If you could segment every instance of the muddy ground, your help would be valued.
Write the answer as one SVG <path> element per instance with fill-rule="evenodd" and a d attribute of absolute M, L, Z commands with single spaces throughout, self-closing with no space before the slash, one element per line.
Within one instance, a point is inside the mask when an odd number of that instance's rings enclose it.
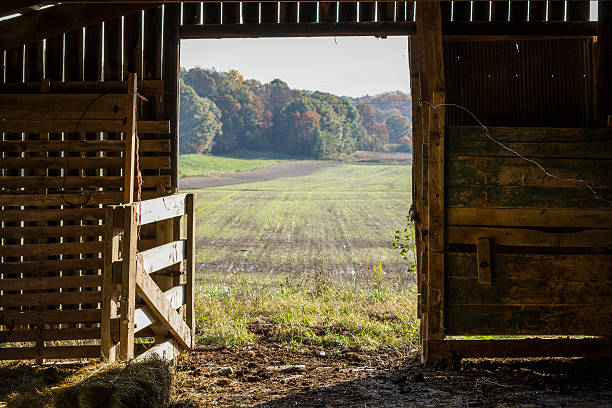
<path fill-rule="evenodd" d="M 199 347 L 193 354 L 178 365 L 176 390 L 178 401 L 174 406 L 265 407 L 607 407 L 612 406 L 612 392 L 609 360 L 562 359 L 498 360 L 464 360 L 459 370 L 424 368 L 414 359 L 405 357 L 394 351 L 369 352 L 346 348 L 324 350 L 311 348 L 294 349 L 271 343 L 262 342 L 230 348 L 220 347 Z M 225 367 L 231 367 L 231 374 L 228 369 L 215 372 Z"/>

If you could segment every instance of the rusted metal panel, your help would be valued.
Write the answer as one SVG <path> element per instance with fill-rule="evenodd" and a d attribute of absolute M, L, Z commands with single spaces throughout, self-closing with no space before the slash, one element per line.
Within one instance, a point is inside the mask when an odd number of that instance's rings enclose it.
<path fill-rule="evenodd" d="M 592 79 L 593 75 L 592 56 L 592 39 L 559 39 L 555 40 L 523 40 L 467 42 L 445 42 L 444 58 L 447 88 L 447 102 L 461 105 L 470 111 L 487 126 L 590 126 L 592 113 Z M 460 108 L 448 108 L 447 120 L 450 125 L 478 125 L 473 118 Z"/>

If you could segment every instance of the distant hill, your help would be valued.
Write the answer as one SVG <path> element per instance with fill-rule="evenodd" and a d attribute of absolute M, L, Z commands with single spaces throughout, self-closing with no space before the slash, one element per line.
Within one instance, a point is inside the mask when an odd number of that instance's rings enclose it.
<path fill-rule="evenodd" d="M 393 112 L 398 112 L 403 116 L 408 117 L 412 122 L 412 102 L 411 95 L 398 91 L 387 92 L 371 96 L 368 95 L 357 98 L 352 98 L 355 104 L 369 104 L 373 109 L 375 113 L 377 121 L 384 124 L 386 120 Z"/>

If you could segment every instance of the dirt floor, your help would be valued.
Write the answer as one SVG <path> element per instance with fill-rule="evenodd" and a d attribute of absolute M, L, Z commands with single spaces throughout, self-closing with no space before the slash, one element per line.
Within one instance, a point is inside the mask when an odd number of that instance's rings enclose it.
<path fill-rule="evenodd" d="M 297 177 L 306 176 L 325 168 L 338 166 L 341 162 L 332 162 L 308 160 L 301 160 L 299 161 L 292 161 L 282 162 L 263 168 L 253 170 L 231 173 L 227 173 L 217 176 L 201 176 L 182 178 L 179 182 L 180 190 L 191 189 L 195 189 L 222 186 L 239 184 L 271 180 L 283 177 Z"/>
<path fill-rule="evenodd" d="M 609 360 L 560 359 L 548 360 L 463 360 L 460 369 L 454 371 L 424 368 L 413 359 L 405 358 L 393 351 L 366 352 L 355 349 L 292 349 L 275 344 L 261 343 L 232 347 L 200 347 L 177 367 L 175 392 L 179 400 L 174 406 L 265 407 L 607 407 L 612 406 L 612 392 Z"/>

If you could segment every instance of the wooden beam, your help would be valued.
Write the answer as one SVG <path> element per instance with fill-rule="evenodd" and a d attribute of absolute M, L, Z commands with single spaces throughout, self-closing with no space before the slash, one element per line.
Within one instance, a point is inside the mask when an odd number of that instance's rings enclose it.
<path fill-rule="evenodd" d="M 595 358 L 610 357 L 612 353 L 612 344 L 610 338 L 589 338 L 571 339 L 567 338 L 549 339 L 529 338 L 523 339 L 475 340 L 430 340 L 426 342 L 433 354 L 440 358 L 449 358 L 453 356 L 460 358 L 517 358 L 540 357 L 586 357 Z"/>
<path fill-rule="evenodd" d="M 416 23 L 408 22 L 324 22 L 314 23 L 222 24 L 196 25 L 185 25 L 180 28 L 181 39 L 234 38 L 295 37 L 348 36 L 373 36 L 385 38 L 389 36 L 400 36 L 416 34 Z M 447 22 L 443 25 L 443 32 L 445 40 L 479 37 L 497 40 L 505 38 L 527 38 L 590 37 L 597 35 L 597 22 Z"/>
<path fill-rule="evenodd" d="M 119 356 L 121 360 L 126 360 L 134 358 L 134 318 L 137 282 L 136 277 L 137 225 L 137 220 L 135 206 L 129 205 L 123 208 L 123 227 L 124 233 L 123 240 L 122 259 L 120 314 L 120 351 Z"/>
<path fill-rule="evenodd" d="M 10 15 L 18 13 L 22 10 L 31 7 L 35 7 L 43 3 L 43 1 L 37 0 L 4 0 L 0 5 L 0 17 L 4 17 Z"/>
<path fill-rule="evenodd" d="M 595 228 L 607 225 L 612 225 L 612 211 L 602 210 L 557 209 L 501 208 L 458 207 L 452 207 L 447 210 L 447 225 L 514 227 L 554 227 Z"/>
<path fill-rule="evenodd" d="M 186 210 L 186 194 L 174 194 L 169 196 L 148 200 L 142 201 L 137 207 L 138 218 L 141 225 L 144 225 L 184 215 Z"/>
<path fill-rule="evenodd" d="M 597 124 L 600 126 L 611 126 L 610 119 L 612 112 L 612 81 L 610 73 L 612 70 L 612 2 L 608 1 L 598 1 L 598 10 L 599 28 L 597 44 L 597 52 L 596 83 L 595 85 L 597 101 Z"/>
<path fill-rule="evenodd" d="M 147 304 L 160 323 L 170 332 L 183 348 L 190 349 L 192 344 L 190 330 L 181 317 L 174 309 L 172 304 L 168 301 L 164 294 L 155 283 L 151 277 L 142 271 L 138 270 L 136 274 L 136 281 L 137 291 Z"/>
<path fill-rule="evenodd" d="M 156 356 L 162 359 L 169 361 L 174 361 L 179 354 L 181 350 L 176 340 L 170 338 L 165 341 L 155 345 L 155 346 L 136 357 L 135 362 L 143 361 L 153 356 Z"/>
<path fill-rule="evenodd" d="M 191 330 L 191 341 L 193 345 L 195 342 L 195 317 L 194 300 L 195 278 L 195 246 L 196 236 L 195 236 L 197 196 L 194 194 L 187 194 L 187 207 L 186 211 L 187 215 L 186 264 L 185 263 L 186 281 L 186 320 L 187 324 Z"/>
<path fill-rule="evenodd" d="M 151 274 L 185 260 L 186 246 L 185 240 L 171 242 L 142 252 L 137 253 L 137 265 L 139 270 L 147 274 Z"/>
<path fill-rule="evenodd" d="M 0 22 L 0 50 L 11 49 L 20 45 L 43 40 L 67 32 L 79 29 L 84 26 L 95 25 L 107 20 L 153 7 L 160 2 L 150 3 L 93 4 L 63 4 Z M 4 6 L 0 6 L 0 13 Z"/>
<path fill-rule="evenodd" d="M 119 243 L 118 236 L 114 227 L 114 215 L 118 210 L 112 207 L 106 207 L 105 230 L 105 245 L 102 296 L 101 346 L 101 354 L 102 358 L 110 362 L 116 361 L 116 345 L 112 339 L 111 334 L 111 319 L 115 318 L 117 314 L 117 308 L 118 292 L 113 280 L 112 268 L 117 256 Z"/>
<path fill-rule="evenodd" d="M 170 186 L 166 185 L 163 187 L 171 187 L 178 192 L 179 123 L 179 82 L 180 60 L 180 16 L 181 6 L 177 4 L 165 6 L 164 11 L 163 59 L 163 75 L 165 88 L 164 103 L 165 119 L 170 120 L 170 145 L 171 175 Z M 239 5 L 235 3 L 236 11 Z"/>
<path fill-rule="evenodd" d="M 491 239 L 497 245 L 551 247 L 612 248 L 612 230 L 608 229 L 593 229 L 581 230 L 573 232 L 544 232 L 537 229 L 517 228 L 513 228 L 458 226 L 449 226 L 447 232 L 447 242 L 455 244 L 465 244 L 472 245 L 479 239 L 485 237 Z"/>
<path fill-rule="evenodd" d="M 130 72 L 128 80 L 128 90 L 126 107 L 127 123 L 127 132 L 125 136 L 126 142 L 124 171 L 123 200 L 123 204 L 132 203 L 134 199 L 135 175 L 136 158 L 137 118 L 137 75 Z"/>
<path fill-rule="evenodd" d="M 441 15 L 440 2 L 420 2 L 417 6 L 417 38 L 419 47 L 421 83 L 428 84 L 421 91 L 421 97 L 424 102 L 423 107 L 423 113 L 429 115 L 429 129 L 424 129 L 428 134 L 428 219 L 429 224 L 428 232 L 427 320 L 426 332 L 423 337 L 428 340 L 442 339 L 444 335 L 444 253 L 445 249 L 444 182 L 444 120 L 445 110 L 443 105 L 445 98 L 444 83 L 443 48 L 441 25 Z M 423 360 L 427 361 L 431 358 L 425 348 Z"/>

